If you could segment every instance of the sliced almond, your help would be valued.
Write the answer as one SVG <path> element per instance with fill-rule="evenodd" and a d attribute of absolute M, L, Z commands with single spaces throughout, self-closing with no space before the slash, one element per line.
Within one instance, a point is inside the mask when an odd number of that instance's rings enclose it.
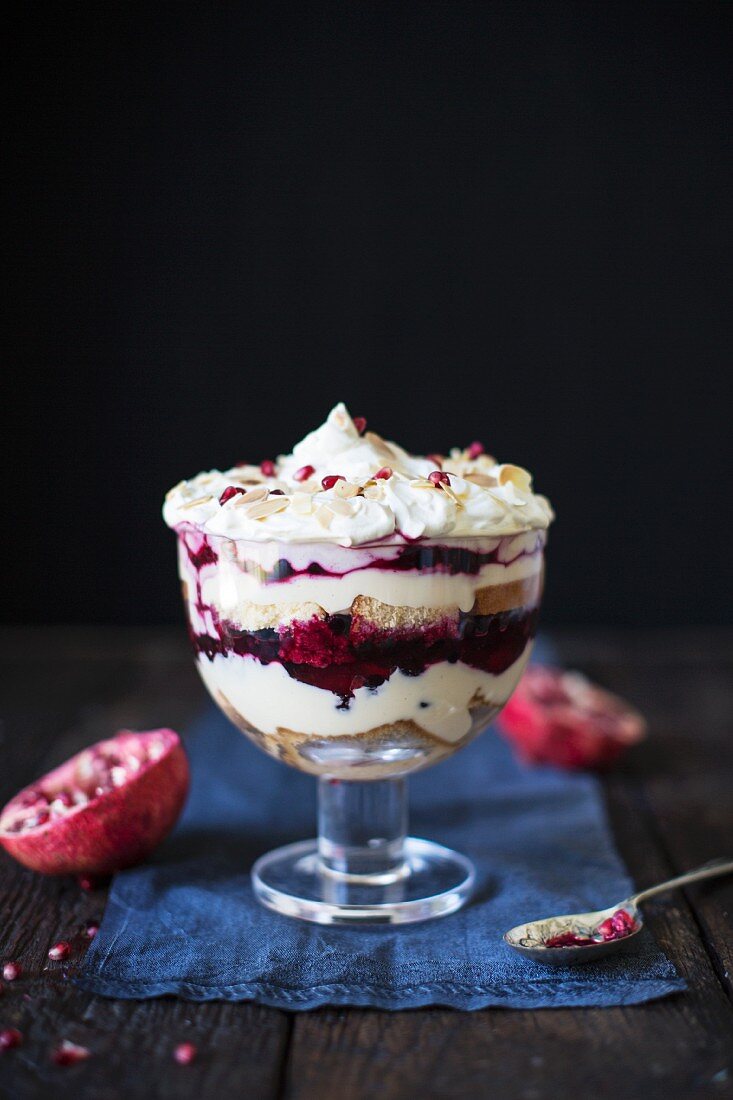
<path fill-rule="evenodd" d="M 344 480 L 338 480 L 332 489 L 335 496 L 341 499 L 346 500 L 350 499 L 358 495 L 360 491 L 360 486 L 354 484 Z"/>
<path fill-rule="evenodd" d="M 463 502 L 451 486 L 441 482 L 442 491 L 450 497 L 458 507 L 464 507 Z"/>
<path fill-rule="evenodd" d="M 182 509 L 187 510 L 209 502 L 214 498 L 211 494 L 202 496 L 186 503 L 180 506 Z"/>
<path fill-rule="evenodd" d="M 414 479 L 409 482 L 410 487 L 417 489 L 435 489 L 436 487 L 430 480 L 417 478 L 419 479 Z"/>
<path fill-rule="evenodd" d="M 311 495 L 303 492 L 295 492 L 291 499 L 291 507 L 294 512 L 301 515 L 311 514 L 313 510 L 313 499 Z"/>
<path fill-rule="evenodd" d="M 498 483 L 497 478 L 489 475 L 478 473 L 470 473 L 465 475 L 464 481 L 465 480 L 481 487 L 488 488 L 497 487 Z"/>
<path fill-rule="evenodd" d="M 315 514 L 316 519 L 322 527 L 326 528 L 330 527 L 334 513 L 327 507 L 324 505 L 318 508 Z"/>
<path fill-rule="evenodd" d="M 248 504 L 253 504 L 266 499 L 269 491 L 267 487 L 263 486 L 259 486 L 249 490 L 243 494 L 239 496 L 234 506 L 239 507 Z"/>
<path fill-rule="evenodd" d="M 524 468 L 510 464 L 506 464 L 499 467 L 498 474 L 499 484 L 503 485 L 510 482 L 518 488 L 526 492 L 530 492 L 532 483 L 531 474 Z"/>
<path fill-rule="evenodd" d="M 384 495 L 384 490 L 382 486 L 378 484 L 373 483 L 366 486 L 363 494 L 366 499 L 374 501 L 379 501 L 383 499 Z"/>
<path fill-rule="evenodd" d="M 287 509 L 290 503 L 289 498 L 278 496 L 250 505 L 246 514 L 248 519 L 263 519 Z"/>
<path fill-rule="evenodd" d="M 364 439 L 383 457 L 394 462 L 395 454 L 383 438 L 376 433 L 367 430 L 364 435 Z"/>
<path fill-rule="evenodd" d="M 173 495 L 177 493 L 187 484 L 183 480 L 178 483 L 166 493 L 166 500 L 170 499 Z"/>
<path fill-rule="evenodd" d="M 353 509 L 349 501 L 336 498 L 329 500 L 327 507 L 334 513 L 338 515 L 347 516 L 353 515 Z"/>

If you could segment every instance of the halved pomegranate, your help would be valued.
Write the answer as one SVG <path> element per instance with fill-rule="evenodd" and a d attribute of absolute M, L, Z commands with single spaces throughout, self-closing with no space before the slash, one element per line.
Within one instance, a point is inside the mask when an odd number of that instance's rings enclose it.
<path fill-rule="evenodd" d="M 628 747 L 643 739 L 647 726 L 641 715 L 620 698 L 594 685 L 581 674 L 542 666 L 532 666 L 524 672 L 517 688 L 498 719 L 501 730 L 516 748 L 521 758 L 530 763 L 545 763 L 568 769 L 600 769 L 608 766 Z"/>
<path fill-rule="evenodd" d="M 168 728 L 142 732 L 123 731 L 86 749 L 17 794 L 0 813 L 0 843 L 19 863 L 45 874 L 108 874 L 140 862 L 166 837 L 179 817 L 189 786 L 189 764 L 178 735 Z"/>

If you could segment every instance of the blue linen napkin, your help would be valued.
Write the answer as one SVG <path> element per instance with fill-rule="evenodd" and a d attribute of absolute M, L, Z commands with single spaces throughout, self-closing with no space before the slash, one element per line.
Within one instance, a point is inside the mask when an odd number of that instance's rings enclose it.
<path fill-rule="evenodd" d="M 539 916 L 596 909 L 628 896 L 633 887 L 614 847 L 599 786 L 594 777 L 518 765 L 508 745 L 491 729 L 453 758 L 411 778 L 411 834 L 439 841 L 472 857 L 478 871 L 475 897 L 463 910 L 442 919 L 395 928 L 327 928 L 284 917 L 262 908 L 254 897 L 248 871 L 257 856 L 276 846 L 314 835 L 316 781 L 270 758 L 237 733 L 224 716 L 212 706 L 185 738 L 192 769 L 192 793 L 178 829 L 151 862 L 115 876 L 102 925 L 88 952 L 78 983 L 85 989 L 110 997 L 139 999 L 173 994 L 188 1000 L 251 1000 L 284 1009 L 305 1011 L 325 1004 L 400 1009 L 436 1004 L 470 1011 L 491 1005 L 518 1008 L 635 1004 L 685 989 L 685 984 L 645 930 L 624 953 L 591 965 L 554 970 L 529 961 L 509 949 L 500 938 L 510 926 Z"/>

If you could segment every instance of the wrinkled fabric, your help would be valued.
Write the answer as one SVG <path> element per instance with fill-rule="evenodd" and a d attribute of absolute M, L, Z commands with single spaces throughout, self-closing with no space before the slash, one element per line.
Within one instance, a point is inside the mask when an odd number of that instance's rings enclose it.
<path fill-rule="evenodd" d="M 411 833 L 456 848 L 473 859 L 478 873 L 474 899 L 464 909 L 448 917 L 398 928 L 327 928 L 284 917 L 260 907 L 253 894 L 248 871 L 255 859 L 269 849 L 314 834 L 316 782 L 261 753 L 213 707 L 202 716 L 185 738 L 193 773 L 189 803 L 175 832 L 150 863 L 115 876 L 101 927 L 89 950 L 79 982 L 83 988 L 110 997 L 140 999 L 172 994 L 188 1000 L 251 1000 L 284 1009 L 305 1010 L 328 1004 L 400 1009 L 439 1004 L 469 1011 L 491 1005 L 518 1008 L 631 1005 L 663 996 L 686 987 L 645 929 L 626 952 L 591 965 L 552 969 L 522 958 L 503 943 L 502 934 L 516 923 L 549 915 L 598 909 L 630 895 L 633 886 L 614 847 L 598 782 L 591 776 L 521 766 L 493 727 L 453 758 L 411 778 Z"/>

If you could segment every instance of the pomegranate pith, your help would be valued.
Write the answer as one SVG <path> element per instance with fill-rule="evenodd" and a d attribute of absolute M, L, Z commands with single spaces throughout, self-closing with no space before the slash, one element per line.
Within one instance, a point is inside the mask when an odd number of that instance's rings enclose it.
<path fill-rule="evenodd" d="M 93 875 L 105 875 L 140 862 L 165 838 L 177 820 L 188 792 L 189 774 L 187 758 L 177 734 L 173 730 L 163 729 L 136 733 L 126 730 L 81 752 L 12 799 L 0 813 L 0 843 L 10 855 L 29 868 L 47 874 L 76 874 L 82 890 L 93 888 Z M 72 802 L 66 807 L 56 796 L 59 791 L 69 792 Z M 38 806 L 49 806 L 48 819 L 38 822 Z"/>

